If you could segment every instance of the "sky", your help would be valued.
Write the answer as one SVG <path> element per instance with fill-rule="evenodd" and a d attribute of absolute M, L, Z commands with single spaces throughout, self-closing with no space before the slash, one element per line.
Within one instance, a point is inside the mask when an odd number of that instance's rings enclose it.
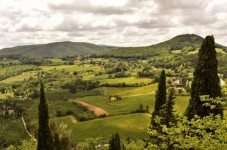
<path fill-rule="evenodd" d="M 207 35 L 214 35 L 216 42 L 227 46 L 227 0 L 0 0 L 0 48 L 20 45 L 39 44 L 63 41 L 84 42 L 88 42 L 96 44 L 102 44 L 120 46 L 143 46 L 158 43 L 171 38 L 177 35 L 186 33 L 195 34 L 205 37 Z"/>

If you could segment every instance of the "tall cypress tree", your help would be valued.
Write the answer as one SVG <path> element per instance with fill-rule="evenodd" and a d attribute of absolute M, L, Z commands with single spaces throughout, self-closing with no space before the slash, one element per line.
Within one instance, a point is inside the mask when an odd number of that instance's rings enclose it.
<path fill-rule="evenodd" d="M 109 142 L 109 150 L 121 150 L 120 137 L 118 133 L 114 134 L 113 134 Z"/>
<path fill-rule="evenodd" d="M 155 102 L 155 106 L 154 110 L 153 115 L 159 114 L 162 106 L 165 104 L 166 100 L 166 79 L 165 70 L 162 70 L 159 80 L 158 84 L 158 88 L 156 92 L 155 98 L 156 98 Z"/>
<path fill-rule="evenodd" d="M 49 126 L 49 120 L 48 122 L 49 117 L 48 112 L 48 106 L 46 102 L 44 87 L 44 86 L 41 80 L 40 81 L 40 102 L 38 108 L 39 112 L 38 117 L 39 121 L 38 136 L 37 150 L 53 150 L 53 143 L 51 135 L 51 132 Z"/>
<path fill-rule="evenodd" d="M 210 113 L 215 114 L 219 114 L 223 117 L 223 110 L 221 107 L 217 107 L 213 109 L 207 106 L 204 106 L 202 101 L 200 100 L 200 96 L 203 95 L 208 95 L 212 98 L 219 97 L 221 97 L 221 93 L 220 80 L 218 76 L 218 69 L 217 71 L 218 62 L 216 58 L 217 54 L 215 48 L 215 44 L 214 37 L 212 36 L 207 36 L 204 40 L 199 51 L 198 55 L 198 59 L 193 76 L 194 75 L 191 88 L 191 98 L 188 107 L 186 111 L 186 116 L 190 119 L 194 117 L 194 115 L 197 115 L 203 117 L 209 115 Z"/>
<path fill-rule="evenodd" d="M 172 87 L 169 91 L 169 94 L 166 102 L 163 106 L 160 113 L 160 117 L 162 117 L 161 120 L 161 124 L 163 124 L 167 126 L 169 128 L 170 128 L 172 124 L 176 123 L 176 118 L 174 112 L 174 103 L 175 105 L 174 98 L 175 100 L 174 94 L 174 90 Z"/>
<path fill-rule="evenodd" d="M 157 130 L 161 130 L 160 124 L 156 123 L 155 118 L 160 115 L 161 111 L 161 110 L 163 106 L 166 102 L 166 79 L 165 70 L 162 70 L 159 80 L 158 84 L 158 88 L 156 92 L 155 99 L 156 97 L 155 101 L 155 105 L 154 110 L 152 114 L 151 123 L 151 128 Z"/>

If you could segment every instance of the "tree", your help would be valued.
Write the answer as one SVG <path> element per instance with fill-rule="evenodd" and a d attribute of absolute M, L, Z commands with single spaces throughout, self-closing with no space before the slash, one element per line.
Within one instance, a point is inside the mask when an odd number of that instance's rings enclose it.
<path fill-rule="evenodd" d="M 166 102 L 163 106 L 162 108 L 159 116 L 161 117 L 161 124 L 163 124 L 167 126 L 167 128 L 169 128 L 174 124 L 176 123 L 176 120 L 174 112 L 174 103 L 175 105 L 174 98 L 175 100 L 174 93 L 174 88 L 173 90 L 171 87 L 170 92 L 168 96 L 168 98 Z"/>
<path fill-rule="evenodd" d="M 199 150 L 212 150 L 216 149 L 221 150 L 226 150 L 227 148 L 227 127 L 226 125 L 227 123 L 225 119 L 221 119 L 220 115 L 215 116 L 215 118 L 212 114 L 211 116 L 206 116 L 202 118 L 196 115 L 195 117 L 190 120 L 188 120 L 185 116 L 178 118 L 178 123 L 174 126 L 168 128 L 164 125 L 162 126 L 162 130 L 165 134 L 159 134 L 157 131 L 153 130 L 149 131 L 150 136 L 157 136 L 162 140 L 159 144 L 155 143 L 149 143 L 148 149 L 167 150 L 181 150 L 185 149 L 190 150 L 188 149 Z"/>
<path fill-rule="evenodd" d="M 40 102 L 38 108 L 39 112 L 38 117 L 39 126 L 38 131 L 38 137 L 37 150 L 53 150 L 53 143 L 51 135 L 51 132 L 49 126 L 49 121 L 48 106 L 46 102 L 44 87 L 44 86 L 41 80 L 40 81 Z"/>
<path fill-rule="evenodd" d="M 120 137 L 118 133 L 114 134 L 113 134 L 109 142 L 109 150 L 121 150 Z"/>
<path fill-rule="evenodd" d="M 194 75 L 191 88 L 191 98 L 185 114 L 190 119 L 194 117 L 194 115 L 197 115 L 201 117 L 207 116 L 211 113 L 215 115 L 219 114 L 223 117 L 223 110 L 221 107 L 217 107 L 214 109 L 209 108 L 211 107 L 204 106 L 204 103 L 200 100 L 200 96 L 203 95 L 208 95 L 212 98 L 219 97 L 221 97 L 221 93 L 220 80 L 218 76 L 218 72 L 217 68 L 218 62 L 216 58 L 217 54 L 216 54 L 214 38 L 213 36 L 208 36 L 204 39 L 198 54 L 198 59 L 193 76 Z"/>
<path fill-rule="evenodd" d="M 71 131 L 67 129 L 67 125 L 65 124 L 61 124 L 58 128 L 54 121 L 51 121 L 50 125 L 51 135 L 52 133 L 53 145 L 53 149 L 56 150 L 69 150 L 72 146 L 69 140 L 70 134 L 71 136 Z"/>
<path fill-rule="evenodd" d="M 155 106 L 154 110 L 152 114 L 152 117 L 151 122 L 152 126 L 156 126 L 156 124 L 154 120 L 156 116 L 158 116 L 160 113 L 160 111 L 163 105 L 165 104 L 166 100 L 166 81 L 165 70 L 162 70 L 159 80 L 158 85 L 158 90 L 156 92 L 155 98 L 156 98 L 155 102 Z"/>

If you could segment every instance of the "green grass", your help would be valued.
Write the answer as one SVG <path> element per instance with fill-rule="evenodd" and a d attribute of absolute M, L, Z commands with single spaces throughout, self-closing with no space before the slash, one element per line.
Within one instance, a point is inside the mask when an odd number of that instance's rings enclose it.
<path fill-rule="evenodd" d="M 182 114 L 184 113 L 187 107 L 189 102 L 190 96 L 178 96 L 175 98 L 175 102 L 174 109 L 178 112 Z"/>
<path fill-rule="evenodd" d="M 215 49 L 217 53 L 226 54 L 226 53 L 223 49 L 219 48 L 215 48 Z M 198 53 L 200 48 L 197 48 L 197 49 L 188 53 L 187 54 L 187 55 L 194 54 Z"/>
<path fill-rule="evenodd" d="M 226 52 L 221 48 L 215 48 L 215 49 L 217 53 L 226 54 Z"/>
<path fill-rule="evenodd" d="M 117 101 L 113 102 L 108 102 L 108 97 L 104 96 L 92 96 L 81 98 L 79 99 L 87 103 L 94 105 L 103 109 L 109 113 L 110 114 L 114 114 L 129 113 L 136 110 L 140 104 L 143 104 L 145 106 L 149 106 L 149 111 L 152 112 L 154 107 L 155 97 L 155 93 L 151 94 L 138 96 L 127 97 L 123 97 L 122 100 Z M 175 100 L 176 104 L 175 105 L 175 110 L 180 113 L 184 113 L 185 110 L 188 104 L 189 96 L 177 96 Z"/>
<path fill-rule="evenodd" d="M 149 94 L 154 93 L 157 87 L 157 84 L 151 84 L 151 85 L 140 87 L 122 87 L 118 88 L 112 87 L 106 87 L 104 90 L 104 95 L 117 95 L 115 94 L 122 96 L 122 97 L 127 96 L 138 95 Z"/>
<path fill-rule="evenodd" d="M 25 72 L 20 75 L 14 76 L 1 81 L 1 82 L 6 83 L 10 83 L 14 82 L 21 81 L 28 79 L 31 77 L 35 77 L 36 73 L 35 71 L 31 71 L 29 72 Z"/>
<path fill-rule="evenodd" d="M 122 140 L 126 140 L 128 136 L 129 137 L 133 138 L 132 139 L 144 138 L 148 137 L 147 130 L 149 126 L 150 118 L 150 114 L 128 114 L 130 115 L 125 115 L 110 117 L 93 120 L 84 122 L 79 122 L 75 124 L 69 121 L 70 118 L 61 118 L 59 121 L 57 118 L 57 123 L 59 124 L 62 122 L 67 122 L 68 127 L 72 130 L 71 139 L 72 142 L 76 142 L 83 141 L 88 138 L 94 138 L 101 137 L 105 140 L 108 141 L 112 134 L 118 132 L 120 133 L 120 136 Z"/>
<path fill-rule="evenodd" d="M 129 77 L 127 78 L 120 78 L 108 79 L 100 80 L 100 84 L 106 84 L 104 83 L 113 84 L 121 83 L 125 82 L 127 84 L 133 84 L 138 83 L 138 84 L 142 83 L 147 84 L 152 82 L 152 79 L 146 78 L 139 78 L 133 77 Z"/>
<path fill-rule="evenodd" d="M 105 110 L 110 114 L 114 114 L 129 113 L 136 110 L 139 106 L 141 104 L 145 105 L 144 106 L 148 105 L 151 111 L 153 110 L 154 102 L 154 94 L 149 94 L 151 95 L 146 95 L 129 97 L 121 98 L 123 99 L 118 101 L 112 102 L 108 102 L 108 97 L 102 96 L 94 96 L 86 97 L 79 99 L 85 102 L 96 106 L 101 108 Z"/>

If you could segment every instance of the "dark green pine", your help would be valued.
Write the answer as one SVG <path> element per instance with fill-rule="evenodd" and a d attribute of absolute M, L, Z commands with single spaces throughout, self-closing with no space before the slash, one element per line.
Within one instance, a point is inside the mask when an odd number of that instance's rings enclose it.
<path fill-rule="evenodd" d="M 155 121 L 155 118 L 160 115 L 163 105 L 166 103 L 166 79 L 165 70 L 162 70 L 159 80 L 158 84 L 158 88 L 156 92 L 155 99 L 156 97 L 155 101 L 155 105 L 153 113 L 152 111 L 151 124 L 151 128 L 157 130 L 161 131 L 161 129 L 160 124 Z"/>
<path fill-rule="evenodd" d="M 186 116 L 190 119 L 194 117 L 194 115 L 197 115 L 203 117 L 209 115 L 210 113 L 215 115 L 219 114 L 223 117 L 223 110 L 221 107 L 217 107 L 214 109 L 210 109 L 210 107 L 204 106 L 203 107 L 203 102 L 201 102 L 200 97 L 202 95 L 208 95 L 212 98 L 219 97 L 221 97 L 221 93 L 220 80 L 218 76 L 218 72 L 217 67 L 218 66 L 217 55 L 215 48 L 215 44 L 214 37 L 212 36 L 207 36 L 204 40 L 199 51 L 197 64 L 195 68 L 194 75 L 191 88 L 191 99 L 190 99 L 188 107 L 186 111 Z"/>
<path fill-rule="evenodd" d="M 121 150 L 121 148 L 120 137 L 118 133 L 114 134 L 113 134 L 109 142 L 109 150 Z"/>
<path fill-rule="evenodd" d="M 41 80 L 40 81 L 40 102 L 38 108 L 39 112 L 38 117 L 39 121 L 38 136 L 37 150 L 53 150 L 53 143 L 51 135 L 51 132 L 49 126 L 49 120 L 48 122 L 49 117 L 48 112 L 48 106 L 46 102 L 44 87 L 44 86 Z"/>
<path fill-rule="evenodd" d="M 164 104 L 160 113 L 160 117 L 162 117 L 161 122 L 161 124 L 163 124 L 167 126 L 169 128 L 176 123 L 176 120 L 174 112 L 174 103 L 175 105 L 174 98 L 175 100 L 174 93 L 174 88 L 173 90 L 171 87 L 170 92 L 168 96 L 168 98 L 165 104 Z"/>
<path fill-rule="evenodd" d="M 162 107 L 166 102 L 166 79 L 165 70 L 162 70 L 159 80 L 158 84 L 158 88 L 156 92 L 155 98 L 156 98 L 155 102 L 155 106 L 153 114 L 159 114 Z"/>

